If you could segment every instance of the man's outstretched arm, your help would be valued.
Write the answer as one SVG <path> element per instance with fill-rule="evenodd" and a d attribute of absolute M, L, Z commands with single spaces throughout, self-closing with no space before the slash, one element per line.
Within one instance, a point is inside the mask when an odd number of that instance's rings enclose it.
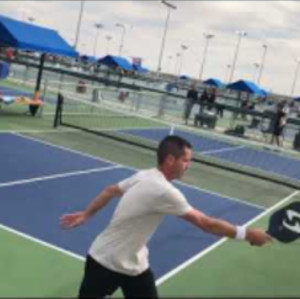
<path fill-rule="evenodd" d="M 118 185 L 111 185 L 107 187 L 87 206 L 85 210 L 73 213 L 61 215 L 63 216 L 60 218 L 60 222 L 63 228 L 72 228 L 82 224 L 83 223 L 99 210 L 100 210 L 108 204 L 112 198 L 122 196 L 123 192 Z"/>
<path fill-rule="evenodd" d="M 206 232 L 235 239 L 243 239 L 247 241 L 252 245 L 261 246 L 268 242 L 271 242 L 272 240 L 271 236 L 261 229 L 249 228 L 248 229 L 241 227 L 236 226 L 226 221 L 211 217 L 206 215 L 197 209 L 193 209 L 181 217 L 185 220 L 192 223 Z"/>

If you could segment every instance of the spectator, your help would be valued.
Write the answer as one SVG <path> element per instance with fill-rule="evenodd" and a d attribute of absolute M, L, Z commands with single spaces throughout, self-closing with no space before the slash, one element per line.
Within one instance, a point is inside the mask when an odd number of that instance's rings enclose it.
<path fill-rule="evenodd" d="M 77 90 L 76 88 L 77 92 L 78 93 L 86 93 L 86 85 L 85 81 L 81 80 L 78 81 Z"/>
<path fill-rule="evenodd" d="M 209 90 L 207 100 L 207 110 L 211 111 L 214 106 L 216 98 L 216 88 L 212 87 Z"/>
<path fill-rule="evenodd" d="M 287 101 L 283 101 L 277 105 L 277 111 L 274 117 L 273 122 L 273 128 L 271 140 L 271 143 L 272 145 L 275 139 L 277 145 L 280 146 L 282 145 L 282 137 L 284 129 L 287 123 L 287 121 L 289 110 L 287 103 Z"/>
<path fill-rule="evenodd" d="M 199 100 L 199 107 L 200 105 L 199 109 L 200 107 L 199 111 L 200 115 L 203 111 L 206 104 L 207 105 L 209 97 L 207 89 L 204 89 L 204 90 Z"/>
<path fill-rule="evenodd" d="M 8 47 L 7 49 L 6 47 L 5 54 L 6 56 L 9 61 L 14 60 L 15 56 L 14 58 L 14 52 L 13 48 Z"/>
<path fill-rule="evenodd" d="M 196 83 L 192 83 L 191 88 L 189 89 L 186 97 L 185 108 L 184 116 L 185 124 L 188 124 L 188 120 L 190 116 L 193 107 L 198 101 L 198 92 L 196 88 Z"/>
<path fill-rule="evenodd" d="M 248 99 L 243 99 L 241 102 L 241 103 L 240 107 L 242 111 L 241 112 L 241 117 L 244 121 L 245 120 L 247 119 L 246 114 L 247 110 L 249 109 L 250 103 L 249 99 L 247 98 Z"/>

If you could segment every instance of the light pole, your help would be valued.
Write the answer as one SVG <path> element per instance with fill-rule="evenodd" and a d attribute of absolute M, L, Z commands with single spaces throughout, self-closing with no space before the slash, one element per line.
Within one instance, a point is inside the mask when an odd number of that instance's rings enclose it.
<path fill-rule="evenodd" d="M 204 69 L 205 62 L 208 49 L 209 41 L 215 36 L 212 34 L 207 34 L 205 33 L 203 34 L 205 38 L 205 45 L 203 55 L 203 57 L 200 69 L 199 76 L 199 80 L 202 80 L 202 77 Z"/>
<path fill-rule="evenodd" d="M 83 50 L 80 50 L 84 53 L 86 53 L 86 48 L 87 44 L 85 42 L 81 42 L 79 45 L 79 48 Z"/>
<path fill-rule="evenodd" d="M 181 47 L 181 56 L 180 63 L 178 71 L 178 75 L 180 75 L 181 70 L 183 63 L 184 51 L 188 49 L 188 47 L 186 45 L 182 44 Z"/>
<path fill-rule="evenodd" d="M 238 56 L 240 44 L 242 37 L 248 36 L 246 35 L 248 34 L 244 31 L 237 31 L 238 37 L 237 45 L 236 46 L 235 53 L 233 59 L 231 70 L 230 76 L 229 79 L 229 83 L 231 83 L 233 79 L 235 69 Z"/>
<path fill-rule="evenodd" d="M 178 72 L 179 67 L 180 59 L 181 54 L 178 52 L 176 54 L 176 58 L 175 69 L 174 73 L 177 74 Z"/>
<path fill-rule="evenodd" d="M 96 52 L 98 41 L 98 37 L 100 29 L 104 27 L 103 26 L 101 23 L 98 23 L 94 25 L 96 29 L 96 34 L 93 53 L 94 58 L 96 56 Z"/>
<path fill-rule="evenodd" d="M 260 81 L 262 76 L 263 69 L 265 61 L 266 54 L 268 46 L 265 44 L 262 45 L 263 49 L 263 52 L 261 61 L 260 66 L 259 73 L 257 81 L 257 84 L 260 85 Z"/>
<path fill-rule="evenodd" d="M 296 60 L 296 68 L 293 81 L 291 91 L 291 96 L 293 96 L 297 80 L 299 69 L 300 64 L 300 60 L 298 57 Z"/>
<path fill-rule="evenodd" d="M 117 23 L 116 26 L 121 28 L 122 30 L 121 39 L 119 49 L 119 56 L 123 55 L 122 54 L 122 53 L 124 46 L 124 41 L 126 30 L 126 28 L 124 24 Z"/>
<path fill-rule="evenodd" d="M 162 0 L 161 3 L 165 5 L 167 7 L 168 13 L 167 11 L 167 16 L 165 24 L 164 31 L 162 39 L 160 51 L 157 70 L 159 72 L 161 71 L 161 67 L 163 55 L 165 44 L 166 37 L 167 33 L 169 20 L 170 16 L 170 13 L 172 9 L 176 9 L 176 6 L 171 4 L 164 0 Z"/>
<path fill-rule="evenodd" d="M 171 73 L 171 69 L 173 56 L 169 55 L 168 57 L 169 61 L 168 68 L 168 72 Z"/>
<path fill-rule="evenodd" d="M 106 43 L 106 53 L 109 54 L 109 44 L 112 38 L 111 36 L 107 35 L 105 37 L 107 42 Z"/>
<path fill-rule="evenodd" d="M 76 36 L 75 37 L 74 49 L 76 50 L 79 39 L 80 30 L 82 17 L 83 13 L 84 3 L 85 0 L 81 0 L 80 3 L 80 7 L 79 16 L 77 24 Z"/>
<path fill-rule="evenodd" d="M 226 66 L 226 73 L 225 82 L 230 83 L 229 81 L 230 77 L 230 74 L 231 66 L 232 65 L 228 64 Z"/>
<path fill-rule="evenodd" d="M 253 66 L 254 66 L 253 75 L 252 81 L 255 82 L 255 81 L 257 70 L 260 66 L 260 64 L 256 63 L 254 63 Z"/>

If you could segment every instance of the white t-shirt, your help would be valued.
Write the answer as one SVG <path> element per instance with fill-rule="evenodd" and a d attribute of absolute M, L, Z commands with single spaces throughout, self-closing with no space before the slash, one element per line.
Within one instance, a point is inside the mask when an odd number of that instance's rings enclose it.
<path fill-rule="evenodd" d="M 107 268 L 113 271 L 133 276 L 140 274 L 149 268 L 147 243 L 155 231 L 165 215 L 173 215 L 182 216 L 192 209 L 182 193 L 170 183 L 158 169 L 155 168 L 147 170 L 143 170 L 128 178 L 118 183 L 118 185 L 124 192 L 122 197 L 107 228 L 97 237 L 91 246 L 89 253 L 94 259 Z"/>

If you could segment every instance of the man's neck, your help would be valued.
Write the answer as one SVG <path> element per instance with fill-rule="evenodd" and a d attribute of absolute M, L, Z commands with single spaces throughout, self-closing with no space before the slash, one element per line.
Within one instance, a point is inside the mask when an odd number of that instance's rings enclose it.
<path fill-rule="evenodd" d="M 171 172 L 166 168 L 162 166 L 158 166 L 158 170 L 163 174 L 166 179 L 166 180 L 171 181 L 174 179 Z"/>

